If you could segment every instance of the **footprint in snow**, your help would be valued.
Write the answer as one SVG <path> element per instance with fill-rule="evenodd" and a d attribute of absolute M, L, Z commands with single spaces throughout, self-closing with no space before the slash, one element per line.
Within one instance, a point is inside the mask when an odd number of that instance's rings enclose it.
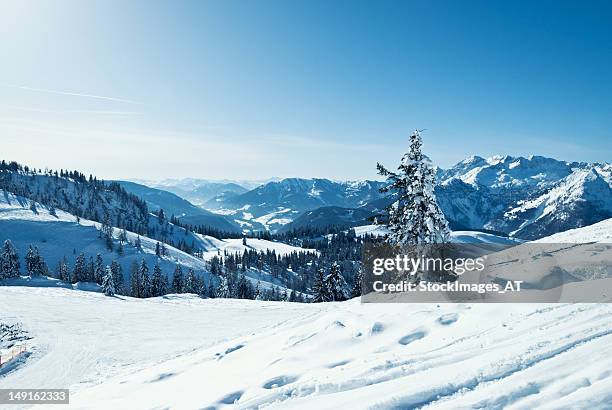
<path fill-rule="evenodd" d="M 240 349 L 244 347 L 243 343 L 238 345 L 234 346 L 227 349 L 226 350 L 224 353 L 224 354 L 228 354 Z"/>
<path fill-rule="evenodd" d="M 441 325 L 449 325 L 456 322 L 458 319 L 458 314 L 454 313 L 448 313 L 450 314 L 445 314 L 439 317 L 437 320 Z"/>
<path fill-rule="evenodd" d="M 295 376 L 284 375 L 276 377 L 275 377 L 269 380 L 265 383 L 264 383 L 262 387 L 266 389 L 272 389 L 284 386 L 289 384 L 292 383 L 298 379 L 299 378 Z"/>
<path fill-rule="evenodd" d="M 226 355 L 238 350 L 244 347 L 243 343 L 238 345 L 234 346 L 226 349 L 223 353 L 218 353 L 220 352 L 215 353 L 215 355 L 217 358 L 217 360 L 219 360 L 226 356 Z"/>
<path fill-rule="evenodd" d="M 426 333 L 423 331 L 416 331 L 401 338 L 398 342 L 399 343 L 403 345 L 407 345 L 417 340 L 419 340 L 425 337 Z"/>
<path fill-rule="evenodd" d="M 371 334 L 375 334 L 383 332 L 384 328 L 384 326 L 383 324 L 379 322 L 375 322 L 372 326 L 370 332 Z"/>
<path fill-rule="evenodd" d="M 243 393 L 243 391 L 236 391 L 225 396 L 221 399 L 219 401 L 220 404 L 233 404 L 238 401 L 241 397 Z"/>
<path fill-rule="evenodd" d="M 349 360 L 344 360 L 342 361 L 336 362 L 329 365 L 327 367 L 330 369 L 342 366 L 347 364 L 351 361 Z"/>
<path fill-rule="evenodd" d="M 155 378 L 149 381 L 149 383 L 152 383 L 161 381 L 167 379 L 176 375 L 176 373 L 168 372 L 170 373 L 161 373 Z"/>

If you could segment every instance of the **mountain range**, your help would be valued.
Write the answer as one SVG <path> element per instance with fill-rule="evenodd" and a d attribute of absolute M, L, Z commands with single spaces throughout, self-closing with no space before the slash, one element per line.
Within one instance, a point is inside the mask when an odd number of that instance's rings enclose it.
<path fill-rule="evenodd" d="M 447 169 L 436 168 L 437 184 L 435 190 L 438 201 L 452 229 L 492 231 L 525 239 L 534 239 L 560 231 L 584 226 L 612 217 L 612 165 L 608 163 L 567 162 L 540 156 L 521 157 L 501 156 L 486 158 L 472 156 Z M 244 192 L 221 193 L 209 198 L 200 206 L 238 225 L 245 231 L 267 230 L 272 231 L 286 231 L 299 227 L 352 226 L 362 225 L 367 218 L 379 213 L 393 200 L 393 196 L 380 194 L 379 189 L 385 183 L 380 181 L 335 181 L 324 179 L 287 178 L 277 181 L 271 181 Z"/>

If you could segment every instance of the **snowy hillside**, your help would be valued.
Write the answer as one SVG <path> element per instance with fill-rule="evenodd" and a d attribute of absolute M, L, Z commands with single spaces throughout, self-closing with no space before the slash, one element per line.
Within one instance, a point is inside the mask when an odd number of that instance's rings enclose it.
<path fill-rule="evenodd" d="M 112 260 L 117 260 L 122 267 L 124 277 L 127 282 L 132 261 L 140 262 L 143 258 L 151 269 L 158 260 L 163 271 L 167 273 L 172 272 L 177 263 L 187 268 L 191 268 L 199 274 L 208 274 L 204 261 L 167 245 L 167 254 L 159 259 L 155 253 L 157 241 L 126 231 L 128 242 L 123 246 L 123 256 L 108 249 L 100 236 L 100 223 L 81 218 L 77 221 L 75 216 L 57 209 L 52 216 L 47 207 L 35 202 L 35 213 L 31 208 L 31 201 L 3 191 L 0 197 L 0 243 L 9 238 L 23 257 L 30 244 L 37 247 L 50 269 L 54 270 L 58 263 L 66 256 L 71 266 L 74 262 L 74 258 L 82 252 L 88 257 L 101 254 L 105 265 L 109 265 Z M 117 248 L 119 230 L 115 230 L 114 244 Z M 142 249 L 137 249 L 134 245 L 139 237 Z"/>
<path fill-rule="evenodd" d="M 142 234 L 147 233 L 148 211 L 145 201 L 134 195 L 129 193 L 116 183 L 107 183 L 90 176 L 88 180 L 84 174 L 74 171 L 53 171 L 31 170 L 26 166 L 22 166 L 14 162 L 7 163 L 3 160 L 0 164 L 0 189 L 37 201 L 47 206 L 63 210 L 77 216 L 99 222 L 108 220 L 112 225 Z"/>
<path fill-rule="evenodd" d="M 215 256 L 222 255 L 226 252 L 234 254 L 236 253 L 241 254 L 245 251 L 252 251 L 263 252 L 272 251 L 279 255 L 287 255 L 294 252 L 315 252 L 314 250 L 293 246 L 280 242 L 275 242 L 267 240 L 250 238 L 246 240 L 245 246 L 242 239 L 218 239 L 207 236 L 202 236 L 202 240 L 206 243 L 205 251 L 203 255 L 204 259 L 208 260 Z"/>
<path fill-rule="evenodd" d="M 34 353 L 17 370 L 0 379 L 0 387 L 22 385 L 42 387 L 50 384 L 70 387 L 75 394 L 71 398 L 71 408 L 126 408 L 138 403 L 138 408 L 256 408 L 263 405 L 275 408 L 422 408 L 441 409 L 474 408 L 555 408 L 564 407 L 604 409 L 612 391 L 610 305 L 504 305 L 360 304 L 358 300 L 342 303 L 297 305 L 233 300 L 195 300 L 181 297 L 147 300 L 105 298 L 98 294 L 70 293 L 55 289 L 36 289 L 37 304 L 30 303 L 32 294 L 22 288 L 0 288 L 0 296 L 9 303 L 0 307 L 0 315 L 21 321 L 33 336 Z M 102 318 L 94 313 L 97 309 L 109 313 Z"/>
<path fill-rule="evenodd" d="M 178 356 L 188 355 L 196 349 L 216 345 L 230 339 L 250 334 L 292 319 L 314 314 L 313 309 L 304 309 L 309 305 L 266 302 L 247 302 L 225 299 L 206 300 L 192 295 L 168 295 L 159 298 L 137 299 L 123 296 L 110 298 L 97 293 L 72 291 L 64 289 L 13 287 L 0 287 L 0 317 L 2 321 L 21 322 L 32 338 L 28 343 L 31 356 L 14 371 L 4 375 L 0 369 L 0 388 L 20 386 L 37 387 L 69 387 L 75 391 L 102 382 L 112 375 L 135 371 Z"/>
<path fill-rule="evenodd" d="M 216 299 L 210 300 L 174 295 L 144 300 L 105 297 L 99 294 L 56 289 L 0 287 L 0 318 L 21 323 L 30 336 L 31 355 L 0 379 L 0 387 L 19 385 L 34 387 L 70 387 L 72 408 L 126 408 L 138 403 L 138 408 L 363 408 L 391 409 L 400 408 L 449 409 L 487 408 L 575 408 L 606 409 L 612 398 L 612 332 L 610 304 L 361 304 L 358 299 L 339 303 L 299 304 Z M 612 226 L 608 221 L 548 238 L 553 241 L 608 241 Z M 492 236 L 469 232 L 455 235 L 489 241 Z"/>
<path fill-rule="evenodd" d="M 540 239 L 535 242 L 542 243 L 584 243 L 593 242 L 612 243 L 612 219 L 608 219 L 586 227 L 574 229 L 562 232 Z"/>
<path fill-rule="evenodd" d="M 34 202 L 36 211 L 32 211 L 32 201 L 4 191 L 0 196 L 0 244 L 9 238 L 23 258 L 30 245 L 36 247 L 51 271 L 55 271 L 57 264 L 66 257 L 71 268 L 74 264 L 76 256 L 82 253 L 88 258 L 101 254 L 104 265 L 110 265 L 112 261 L 116 261 L 121 265 L 125 283 L 128 283 L 131 267 L 134 262 L 140 263 L 144 259 L 150 270 L 158 262 L 163 274 L 170 275 L 179 263 L 185 270 L 192 269 L 207 282 L 212 280 L 205 260 L 182 251 L 169 245 L 165 245 L 165 254 L 160 256 L 156 255 L 158 241 L 127 231 L 122 255 L 108 249 L 103 239 L 100 238 L 100 223 L 80 218 L 60 210 L 54 210 L 55 215 L 51 214 L 48 207 Z M 273 250 L 279 255 L 307 250 L 275 242 L 255 239 L 250 239 L 247 247 L 243 247 L 241 240 L 222 240 L 186 231 L 182 228 L 168 223 L 160 225 L 157 217 L 150 215 L 149 229 L 164 229 L 164 238 L 173 242 L 186 241 L 196 249 L 201 249 L 208 259 L 225 250 L 232 252 L 253 249 L 260 251 Z M 260 279 L 262 289 L 268 289 L 274 285 L 283 290 L 283 283 L 261 272 L 251 270 L 245 273 L 254 285 Z M 29 282 L 33 286 L 69 286 L 57 281 L 42 281 Z M 116 229 L 113 240 L 115 250 L 119 245 L 120 230 Z M 23 280 L 12 280 L 5 284 L 24 284 Z M 135 246 L 136 240 L 140 241 L 140 249 Z"/>
<path fill-rule="evenodd" d="M 240 232 L 239 227 L 222 216 L 210 212 L 194 205 L 173 193 L 126 181 L 117 181 L 125 190 L 138 196 L 146 201 L 148 206 L 151 211 L 158 211 L 162 208 L 167 216 L 173 215 L 185 224 L 195 226 L 203 225 L 220 231 L 229 232 Z"/>
<path fill-rule="evenodd" d="M 512 245 L 522 242 L 519 240 L 477 231 L 452 231 L 450 240 L 455 243 L 473 244 L 484 243 L 504 245 Z M 353 227 L 357 236 L 372 235 L 377 237 L 380 236 L 388 235 L 389 231 L 386 226 L 380 225 L 365 225 L 361 226 Z"/>

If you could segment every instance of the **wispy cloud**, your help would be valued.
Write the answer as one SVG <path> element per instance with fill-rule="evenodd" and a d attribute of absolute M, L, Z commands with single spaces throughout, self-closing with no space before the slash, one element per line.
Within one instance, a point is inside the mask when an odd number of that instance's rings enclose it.
<path fill-rule="evenodd" d="M 142 103 L 126 99 L 114 97 L 90 94 L 56 90 L 36 88 L 32 87 L 16 85 L 1 85 L 4 87 L 18 89 L 27 91 L 61 95 L 79 97 L 110 101 L 123 103 L 137 105 L 142 105 Z"/>
<path fill-rule="evenodd" d="M 122 111 L 100 110 L 55 110 L 42 108 L 38 108 L 17 106 L 4 106 L 8 109 L 14 110 L 40 113 L 59 114 L 90 114 L 99 115 L 122 116 L 128 116 L 141 115 L 145 113 L 141 111 Z"/>

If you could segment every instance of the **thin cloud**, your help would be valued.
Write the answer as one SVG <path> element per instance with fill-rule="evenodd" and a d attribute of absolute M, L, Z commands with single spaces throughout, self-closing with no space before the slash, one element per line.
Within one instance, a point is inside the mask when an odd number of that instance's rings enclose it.
<path fill-rule="evenodd" d="M 38 108 L 15 106 L 6 106 L 7 109 L 14 110 L 43 113 L 58 114 L 88 114 L 111 115 L 120 116 L 124 115 L 128 116 L 132 115 L 143 115 L 145 112 L 137 111 L 120 111 L 98 110 L 54 110 L 50 109 Z"/>
<path fill-rule="evenodd" d="M 121 98 L 88 94 L 64 91 L 36 88 L 26 86 L 8 85 L 2 85 L 5 87 L 13 88 L 28 91 L 37 92 L 60 95 L 89 98 L 94 99 L 110 101 L 119 102 L 129 104 L 138 105 L 142 105 L 141 103 L 134 101 L 126 99 Z"/>

